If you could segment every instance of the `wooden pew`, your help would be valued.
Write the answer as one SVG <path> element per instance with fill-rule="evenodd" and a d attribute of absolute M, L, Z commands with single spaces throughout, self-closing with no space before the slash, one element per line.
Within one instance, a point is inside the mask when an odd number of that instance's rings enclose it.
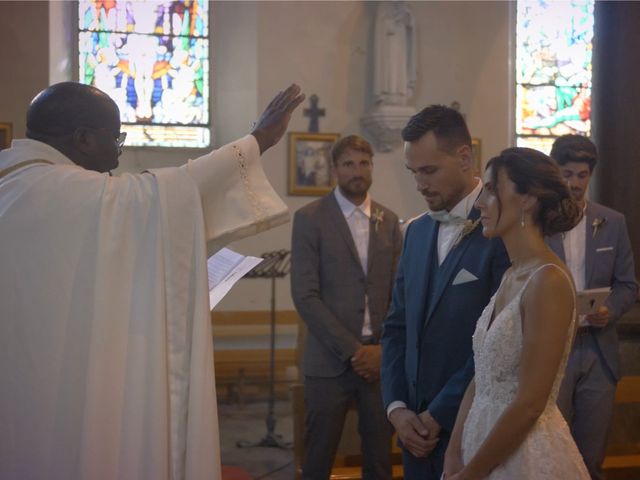
<path fill-rule="evenodd" d="M 640 479 L 640 444 L 636 445 L 610 446 L 609 451 L 611 452 L 605 458 L 603 465 L 606 480 L 636 480 Z M 640 410 L 640 376 L 627 376 L 621 378 L 618 384 L 616 392 L 616 404 L 619 405 L 631 404 Z M 640 430 L 640 424 L 636 427 Z"/>
<path fill-rule="evenodd" d="M 236 401 L 243 403 L 250 395 L 263 397 L 267 396 L 270 374 L 270 352 L 268 346 L 270 330 L 270 311 L 212 311 L 212 325 L 214 339 L 217 343 L 214 353 L 216 384 L 219 398 L 228 401 Z M 276 337 L 278 341 L 289 339 L 290 348 L 275 348 L 275 390 L 277 398 L 287 398 L 289 387 L 297 378 L 298 352 L 294 345 L 297 334 L 298 317 L 296 311 L 278 311 L 276 315 Z M 247 344 L 241 348 L 225 348 L 225 344 Z"/>

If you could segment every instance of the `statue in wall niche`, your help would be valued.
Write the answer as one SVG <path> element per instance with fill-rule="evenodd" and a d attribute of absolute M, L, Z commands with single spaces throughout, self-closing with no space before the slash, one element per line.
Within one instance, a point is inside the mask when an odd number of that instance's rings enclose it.
<path fill-rule="evenodd" d="M 377 7 L 374 37 L 374 78 L 373 89 L 375 104 L 380 105 L 394 105 L 403 106 L 408 104 L 408 100 L 413 94 L 416 81 L 416 54 L 415 23 L 413 14 L 406 3 L 402 1 L 379 3 Z"/>

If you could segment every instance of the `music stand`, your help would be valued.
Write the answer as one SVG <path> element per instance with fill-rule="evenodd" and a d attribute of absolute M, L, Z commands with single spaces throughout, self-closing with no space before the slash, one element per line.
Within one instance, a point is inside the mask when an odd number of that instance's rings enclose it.
<path fill-rule="evenodd" d="M 282 436 L 275 433 L 275 428 L 276 422 L 274 414 L 275 388 L 275 353 L 276 299 L 276 279 L 285 277 L 290 272 L 290 251 L 286 250 L 276 250 L 278 251 L 268 252 L 261 255 L 264 260 L 247 274 L 244 278 L 264 278 L 271 279 L 271 300 L 270 323 L 270 369 L 269 386 L 268 409 L 266 420 L 267 433 L 259 442 L 253 442 L 239 441 L 235 444 L 240 448 L 251 447 L 274 447 L 288 449 L 292 447 L 292 443 L 283 441 Z"/>

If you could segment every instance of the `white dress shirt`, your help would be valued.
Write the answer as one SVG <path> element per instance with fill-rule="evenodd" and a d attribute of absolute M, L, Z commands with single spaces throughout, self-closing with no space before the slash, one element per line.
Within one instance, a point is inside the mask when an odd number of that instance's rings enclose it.
<path fill-rule="evenodd" d="M 472 208 L 482 189 L 482 181 L 477 178 L 477 184 L 475 188 L 454 207 L 448 212 L 450 217 L 457 219 L 449 222 L 441 222 L 438 233 L 438 256 L 439 266 L 443 262 L 463 230 L 464 224 Z M 435 212 L 434 218 L 440 212 Z"/>
<path fill-rule="evenodd" d="M 361 205 L 355 205 L 342 194 L 339 187 L 336 187 L 334 191 L 335 197 L 348 225 L 357 250 L 361 265 L 366 276 L 367 273 L 368 251 L 369 243 L 371 208 L 371 200 L 368 194 Z M 363 337 L 372 336 L 372 331 L 367 297 L 365 294 L 365 307 L 363 328 L 361 333 Z"/>
<path fill-rule="evenodd" d="M 565 254 L 565 262 L 571 273 L 574 281 L 576 292 L 579 292 L 585 289 L 586 280 L 585 276 L 586 250 L 587 221 L 586 220 L 586 202 L 584 212 L 580 221 L 574 228 L 563 235 L 563 246 Z M 585 316 L 580 314 L 579 319 L 580 326 L 588 326 L 588 323 L 584 320 Z"/>

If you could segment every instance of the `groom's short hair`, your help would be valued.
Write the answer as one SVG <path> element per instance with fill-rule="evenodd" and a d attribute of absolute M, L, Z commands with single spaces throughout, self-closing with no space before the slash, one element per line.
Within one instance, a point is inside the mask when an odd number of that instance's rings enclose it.
<path fill-rule="evenodd" d="M 471 147 L 472 143 L 470 134 L 464 118 L 458 110 L 442 105 L 432 105 L 425 108 L 410 119 L 402 131 L 402 139 L 406 142 L 413 142 L 417 141 L 429 132 L 433 132 L 437 140 L 439 149 L 445 151 L 452 151 L 463 145 Z"/>

